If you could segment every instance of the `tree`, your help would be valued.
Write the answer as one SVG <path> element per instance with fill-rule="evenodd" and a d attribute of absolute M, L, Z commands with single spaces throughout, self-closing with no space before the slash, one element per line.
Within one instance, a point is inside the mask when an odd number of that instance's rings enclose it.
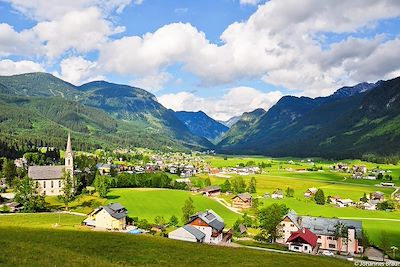
<path fill-rule="evenodd" d="M 166 224 L 165 220 L 163 216 L 156 216 L 154 221 L 156 225 L 160 225 L 162 226 Z"/>
<path fill-rule="evenodd" d="M 15 190 L 15 200 L 23 205 L 23 212 L 35 212 L 40 211 L 45 209 L 44 202 L 44 196 L 39 195 L 38 190 L 37 191 L 38 185 L 34 181 L 27 176 L 25 176 L 22 180 L 17 183 Z"/>
<path fill-rule="evenodd" d="M 253 219 L 246 213 L 244 213 L 242 217 L 242 221 L 243 225 L 247 227 L 251 227 L 253 224 Z"/>
<path fill-rule="evenodd" d="M 242 235 L 241 234 L 240 225 L 242 224 L 242 220 L 241 219 L 237 219 L 234 224 L 233 227 L 233 232 L 234 236 L 238 237 Z"/>
<path fill-rule="evenodd" d="M 274 242 L 277 238 L 281 236 L 281 232 L 279 226 L 282 219 L 288 212 L 288 207 L 284 204 L 279 204 L 275 203 L 267 207 L 261 209 L 258 214 L 258 218 L 260 226 L 260 228 L 266 231 L 266 232 L 269 236 L 270 241 Z"/>
<path fill-rule="evenodd" d="M 383 174 L 381 173 L 379 173 L 377 177 L 378 180 L 382 180 L 383 178 Z"/>
<path fill-rule="evenodd" d="M 339 247 L 338 250 L 341 251 L 342 251 L 342 245 L 344 242 L 347 246 L 348 236 L 348 227 L 344 224 L 342 222 L 338 222 L 334 227 L 335 228 L 334 233 L 335 238 L 338 240 Z M 347 252 L 347 249 L 346 250 Z"/>
<path fill-rule="evenodd" d="M 68 210 L 68 205 L 73 199 L 75 195 L 74 183 L 73 178 L 74 180 L 73 176 L 69 170 L 67 171 L 64 170 L 63 173 L 63 186 L 62 190 L 63 194 L 62 193 L 61 197 L 65 205 L 65 209 Z"/>
<path fill-rule="evenodd" d="M 101 175 L 97 175 L 94 181 L 94 185 L 95 189 L 99 194 L 100 197 L 105 198 L 107 195 L 109 191 L 109 185 L 107 177 Z"/>
<path fill-rule="evenodd" d="M 3 163 L 2 175 L 6 180 L 6 182 L 10 185 L 11 185 L 13 180 L 17 174 L 16 167 L 13 160 L 5 159 Z"/>
<path fill-rule="evenodd" d="M 204 182 L 204 184 L 206 187 L 211 185 L 211 181 L 209 177 L 207 177 Z"/>
<path fill-rule="evenodd" d="M 225 193 L 226 192 L 231 191 L 231 182 L 230 184 L 229 180 L 225 180 L 225 181 L 221 186 L 221 192 Z"/>
<path fill-rule="evenodd" d="M 191 197 L 189 197 L 185 202 L 184 206 L 182 208 L 183 215 L 182 220 L 183 224 L 186 224 L 189 220 L 190 216 L 194 214 L 194 208 L 193 201 Z"/>
<path fill-rule="evenodd" d="M 380 210 L 391 210 L 395 209 L 396 204 L 395 203 L 395 202 L 391 200 L 387 200 L 382 202 L 381 202 L 377 204 L 377 209 Z"/>
<path fill-rule="evenodd" d="M 142 220 L 139 220 L 136 224 L 138 228 L 146 230 L 149 230 L 151 227 L 150 223 L 145 219 L 140 219 Z"/>
<path fill-rule="evenodd" d="M 316 204 L 320 205 L 324 205 L 326 200 L 325 199 L 324 193 L 322 189 L 318 189 L 314 197 Z"/>
<path fill-rule="evenodd" d="M 249 184 L 247 188 L 247 190 L 250 194 L 255 193 L 256 193 L 256 181 L 255 177 L 252 177 Z"/>
<path fill-rule="evenodd" d="M 391 246 L 390 250 L 391 248 L 393 254 L 393 256 L 392 254 L 394 260 L 396 257 L 396 251 L 399 249 L 395 246 Z"/>
<path fill-rule="evenodd" d="M 174 215 L 172 215 L 169 221 L 169 225 L 173 226 L 177 226 L 179 222 L 178 218 Z"/>
<path fill-rule="evenodd" d="M 286 197 L 293 197 L 294 195 L 294 189 L 289 187 L 286 189 Z"/>
<path fill-rule="evenodd" d="M 368 199 L 365 192 L 364 193 L 362 198 L 360 198 L 360 201 L 365 203 L 368 202 Z"/>
<path fill-rule="evenodd" d="M 241 193 L 245 192 L 246 186 L 246 185 L 242 177 L 238 176 L 240 177 L 235 177 L 232 181 L 232 188 L 233 192 L 237 194 L 237 193 Z"/>

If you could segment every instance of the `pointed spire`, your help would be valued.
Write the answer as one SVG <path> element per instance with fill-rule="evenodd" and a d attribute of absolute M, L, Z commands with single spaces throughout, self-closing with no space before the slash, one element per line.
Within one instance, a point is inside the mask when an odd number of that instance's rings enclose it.
<path fill-rule="evenodd" d="M 66 151 L 68 153 L 72 153 L 72 149 L 70 136 L 70 132 L 69 131 L 68 136 Z"/>

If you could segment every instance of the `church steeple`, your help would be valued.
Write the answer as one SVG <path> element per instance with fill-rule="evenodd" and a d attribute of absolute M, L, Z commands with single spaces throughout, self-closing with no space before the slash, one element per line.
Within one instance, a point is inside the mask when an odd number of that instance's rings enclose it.
<path fill-rule="evenodd" d="M 68 136 L 66 149 L 66 153 L 72 153 L 72 149 L 71 142 L 70 133 L 69 131 Z"/>
<path fill-rule="evenodd" d="M 70 132 L 68 134 L 67 144 L 65 152 L 65 170 L 70 172 L 71 175 L 73 175 L 73 154 L 71 141 Z"/>

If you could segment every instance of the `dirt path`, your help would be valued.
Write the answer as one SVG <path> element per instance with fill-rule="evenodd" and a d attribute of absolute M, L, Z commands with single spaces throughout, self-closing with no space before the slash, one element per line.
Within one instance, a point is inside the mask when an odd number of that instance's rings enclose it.
<path fill-rule="evenodd" d="M 229 203 L 227 203 L 224 199 L 220 198 L 214 198 L 216 201 L 228 209 L 235 213 L 240 215 L 244 215 L 245 214 L 241 212 L 237 210 L 237 209 L 230 206 Z"/>

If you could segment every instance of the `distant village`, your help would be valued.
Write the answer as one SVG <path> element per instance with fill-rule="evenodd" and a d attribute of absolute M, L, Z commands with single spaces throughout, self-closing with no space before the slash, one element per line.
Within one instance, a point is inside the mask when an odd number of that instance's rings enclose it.
<path fill-rule="evenodd" d="M 241 192 L 235 192 L 220 185 L 207 184 L 200 187 L 191 179 L 199 175 L 222 178 L 226 181 L 233 180 L 239 177 L 265 174 L 265 167 L 255 164 L 240 164 L 234 167 L 213 167 L 207 161 L 205 155 L 212 155 L 214 151 L 185 153 L 159 152 L 137 158 L 133 163 L 125 159 L 123 155 L 139 153 L 138 151 L 116 150 L 111 155 L 102 155 L 95 165 L 95 173 L 100 177 L 113 177 L 122 174 L 142 175 L 147 174 L 166 173 L 174 177 L 173 182 L 186 185 L 181 188 L 214 200 L 237 214 L 242 215 L 242 219 L 238 219 L 233 227 L 227 229 L 223 217 L 211 209 L 195 212 L 191 207 L 183 226 L 179 227 L 177 222 L 172 223 L 161 220 L 153 224 L 129 218 L 127 209 L 117 202 L 98 207 L 89 213 L 83 221 L 83 225 L 92 229 L 116 231 L 132 234 L 155 233 L 172 239 L 192 242 L 225 245 L 231 244 L 233 240 L 254 240 L 278 244 L 290 251 L 310 254 L 358 256 L 364 255 L 370 259 L 383 260 L 386 254 L 378 247 L 366 246 L 361 221 L 298 215 L 294 210 L 284 209 L 275 203 L 269 207 L 278 218 L 261 218 L 259 213 L 249 216 L 247 212 L 258 208 L 259 202 L 267 199 L 278 200 L 293 197 L 293 190 L 289 184 L 287 188 L 278 188 L 270 192 L 260 192 L 256 196 L 255 191 L 256 184 L 254 176 L 254 191 L 249 187 L 242 188 Z M 28 178 L 34 182 L 40 196 L 65 196 L 67 180 L 85 172 L 90 173 L 94 172 L 88 167 L 81 169 L 73 167 L 76 156 L 72 150 L 71 138 L 69 134 L 64 157 L 64 165 L 47 164 L 39 165 L 29 164 L 28 159 L 24 157 L 12 161 L 16 169 L 26 169 Z M 367 210 L 392 209 L 382 204 L 388 202 L 383 192 L 377 191 L 365 193 L 358 199 L 341 198 L 340 194 L 325 197 L 321 188 L 312 187 L 303 192 L 304 199 L 318 203 L 319 197 L 322 193 L 323 202 L 338 208 L 354 207 Z M 357 179 L 376 180 L 382 188 L 394 186 L 390 178 L 390 171 L 378 169 L 368 170 L 366 166 L 350 165 L 338 162 L 326 171 L 347 173 L 348 179 Z M 17 201 L 14 194 L 6 191 L 7 181 L 3 178 L 0 183 L 2 203 L 0 203 L 0 209 L 10 212 L 19 212 L 24 210 L 24 204 Z M 297 168 L 291 159 L 286 163 L 293 166 L 286 169 L 287 172 L 298 172 L 325 171 L 318 167 L 310 159 L 305 162 L 310 168 Z M 257 225 L 268 224 L 262 220 L 273 220 L 277 222 L 273 229 L 269 229 L 267 234 L 262 231 L 255 236 L 247 230 L 254 226 L 258 220 Z M 400 193 L 397 189 L 392 197 L 394 201 L 400 202 Z M 71 194 L 75 194 L 77 184 L 71 183 Z M 269 212 L 266 208 L 259 212 Z"/>

